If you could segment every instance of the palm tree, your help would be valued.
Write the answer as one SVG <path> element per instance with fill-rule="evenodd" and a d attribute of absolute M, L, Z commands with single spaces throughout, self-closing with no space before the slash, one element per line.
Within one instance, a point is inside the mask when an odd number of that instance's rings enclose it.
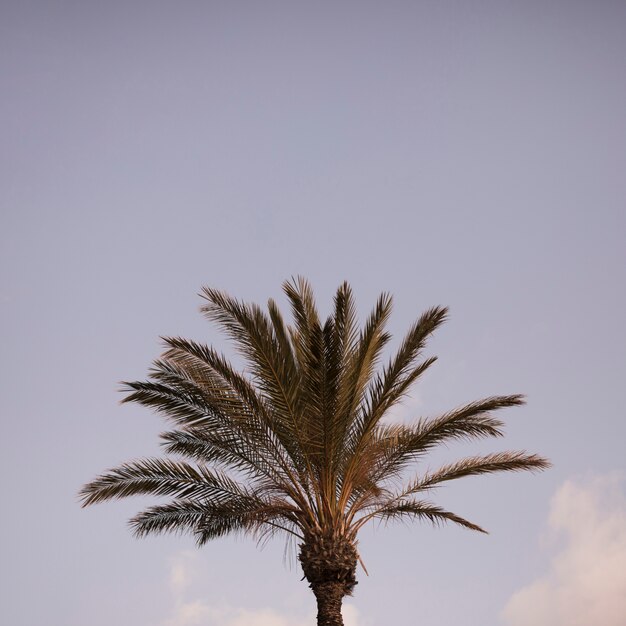
<path fill-rule="evenodd" d="M 284 532 L 299 544 L 299 562 L 317 600 L 319 626 L 342 626 L 341 603 L 356 585 L 358 531 L 371 520 L 419 519 L 436 524 L 449 522 L 484 533 L 479 526 L 422 498 L 441 484 L 467 476 L 505 471 L 539 470 L 550 466 L 544 458 L 523 452 L 506 452 L 470 457 L 401 482 L 411 464 L 418 462 L 435 447 L 452 441 L 501 436 L 503 423 L 492 415 L 494 411 L 524 403 L 521 395 L 495 396 L 471 403 L 432 419 L 420 419 L 409 425 L 388 422 L 383 419 L 436 359 L 421 357 L 426 340 L 447 317 L 447 308 L 431 307 L 412 325 L 398 350 L 384 368 L 378 365 L 390 335 L 384 330 L 391 311 L 391 296 L 382 294 L 362 329 L 358 329 L 353 294 L 347 282 L 335 294 L 333 314 L 322 324 L 309 283 L 300 278 L 282 285 L 292 308 L 293 326 L 287 326 L 275 302 L 270 299 L 266 313 L 258 305 L 243 303 L 222 292 L 204 287 L 202 312 L 225 330 L 247 363 L 242 373 L 211 347 L 177 337 L 164 338 L 166 352 L 153 364 L 148 381 L 124 383 L 128 393 L 124 401 L 150 406 L 170 420 L 174 429 L 160 435 L 165 452 L 189 459 L 155 458 L 129 462 L 105 473 L 81 488 L 82 506 L 143 493 L 172 497 L 170 502 L 145 509 L 129 522 L 137 536 L 170 531 L 191 532 L 199 545 L 231 533 L 246 533 L 260 538 Z"/>

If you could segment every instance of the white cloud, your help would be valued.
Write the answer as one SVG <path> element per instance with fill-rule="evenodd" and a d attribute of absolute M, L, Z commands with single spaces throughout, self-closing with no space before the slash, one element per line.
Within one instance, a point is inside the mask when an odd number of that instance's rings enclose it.
<path fill-rule="evenodd" d="M 203 600 L 186 598 L 189 587 L 198 577 L 198 558 L 194 552 L 181 552 L 172 561 L 169 580 L 169 587 L 176 603 L 171 616 L 163 622 L 161 626 L 309 626 L 315 622 L 315 615 L 297 615 L 289 614 L 265 607 L 253 610 L 246 608 L 223 605 L 217 606 L 212 605 Z M 354 606 L 344 603 L 343 612 L 345 626 L 360 626 L 358 611 Z"/>
<path fill-rule="evenodd" d="M 342 607 L 342 614 L 344 622 L 344 626 L 360 626 L 361 622 L 358 610 L 353 605 L 344 603 Z"/>
<path fill-rule="evenodd" d="M 509 626 L 585 626 L 593 624 L 605 626 L 623 626 L 626 618 L 626 505 L 624 474 L 613 474 L 579 482 L 567 481 L 557 492 L 552 501 L 548 524 L 551 532 L 565 538 L 565 545 L 553 558 L 548 572 L 514 594 L 503 611 L 504 622 Z"/>

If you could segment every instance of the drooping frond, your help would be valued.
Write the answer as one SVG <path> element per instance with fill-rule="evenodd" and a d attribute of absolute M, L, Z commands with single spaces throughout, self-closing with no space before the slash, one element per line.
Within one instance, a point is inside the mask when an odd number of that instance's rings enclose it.
<path fill-rule="evenodd" d="M 404 518 L 422 519 L 428 521 L 436 526 L 444 523 L 451 522 L 469 529 L 484 533 L 488 533 L 479 526 L 455 514 L 445 510 L 429 502 L 416 500 L 410 500 L 377 509 L 377 511 L 366 517 L 363 521 L 369 521 L 370 519 L 393 520 L 400 520 Z M 361 526 L 361 519 L 354 524 L 354 529 L 358 530 Z"/>
<path fill-rule="evenodd" d="M 211 508 L 197 501 L 181 499 L 164 505 L 153 506 L 141 512 L 128 521 L 136 537 L 142 537 L 152 534 L 160 534 L 169 532 L 176 533 L 182 533 L 193 532 L 198 529 L 207 513 Z"/>
<path fill-rule="evenodd" d="M 446 465 L 433 472 L 428 473 L 412 482 L 402 495 L 407 495 L 433 488 L 445 482 L 469 476 L 514 471 L 535 471 L 549 468 L 551 464 L 546 459 L 534 454 L 528 454 L 522 451 L 514 452 L 509 451 L 480 456 L 469 457 L 454 463 Z"/>
<path fill-rule="evenodd" d="M 274 464 L 259 452 L 253 443 L 249 443 L 241 438 L 216 435 L 213 431 L 206 429 L 189 429 L 185 430 L 168 431 L 161 434 L 162 444 L 166 452 L 186 458 L 193 459 L 202 463 L 221 467 L 225 470 L 234 470 L 244 475 L 251 485 L 262 485 L 291 498 L 294 492 L 288 477 Z"/>
<path fill-rule="evenodd" d="M 135 402 L 147 406 L 180 423 L 191 424 L 205 420 L 212 416 L 213 411 L 207 406 L 203 398 L 197 394 L 193 394 L 158 383 L 150 381 L 124 382 L 125 389 L 132 392 L 121 402 Z"/>
<path fill-rule="evenodd" d="M 388 511 L 403 512 L 408 501 L 415 502 L 409 498 L 419 493 L 430 490 L 445 482 L 469 476 L 510 471 L 531 471 L 542 470 L 550 467 L 550 463 L 540 456 L 519 451 L 520 452 L 503 452 L 480 456 L 469 457 L 454 463 L 446 465 L 433 472 L 429 472 L 415 479 L 397 493 L 390 493 L 386 490 L 378 494 L 374 494 L 371 490 L 355 504 L 352 511 L 351 520 L 358 512 L 369 511 L 357 524 L 358 528 L 369 519 L 380 517 L 389 517 Z"/>
<path fill-rule="evenodd" d="M 523 404 L 523 397 L 519 395 L 489 397 L 480 401 L 470 403 L 436 418 L 422 419 L 412 426 L 408 426 L 396 424 L 377 427 L 362 455 L 363 460 L 354 474 L 352 488 L 347 500 L 350 510 L 349 519 L 353 519 L 357 512 L 367 507 L 389 491 L 385 486 L 390 481 L 399 477 L 411 462 L 421 459 L 433 448 L 456 440 L 469 440 L 487 437 L 501 437 L 503 422 L 490 414 L 495 410 Z"/>
<path fill-rule="evenodd" d="M 248 490 L 221 472 L 212 471 L 201 465 L 196 466 L 183 462 L 178 462 L 167 459 L 153 458 L 126 463 L 103 474 L 83 487 L 79 494 L 84 506 L 109 500 L 143 494 L 162 496 L 170 496 L 219 503 L 234 496 L 246 498 L 251 496 Z"/>
<path fill-rule="evenodd" d="M 150 507 L 130 520 L 130 524 L 136 536 L 141 537 L 151 534 L 159 534 L 168 532 L 189 533 L 194 535 L 199 546 L 208 541 L 234 532 L 255 533 L 262 532 L 263 526 L 273 530 L 278 527 L 289 533 L 293 533 L 293 513 L 287 508 L 267 503 L 252 497 L 232 497 L 217 504 L 181 499 L 167 504 Z"/>
<path fill-rule="evenodd" d="M 510 395 L 508 396 L 493 396 L 477 402 L 473 402 L 435 418 L 419 420 L 414 426 L 404 426 L 379 429 L 377 438 L 371 444 L 373 449 L 370 478 L 376 482 L 386 476 L 394 476 L 404 469 L 408 463 L 423 456 L 435 447 L 456 440 L 469 440 L 490 437 L 501 437 L 503 422 L 491 415 L 492 412 L 504 408 L 523 404 L 524 400 L 522 395 Z"/>

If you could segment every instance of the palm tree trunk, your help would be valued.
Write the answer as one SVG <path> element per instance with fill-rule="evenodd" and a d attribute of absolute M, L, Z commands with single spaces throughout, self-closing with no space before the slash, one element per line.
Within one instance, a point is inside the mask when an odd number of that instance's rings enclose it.
<path fill-rule="evenodd" d="M 343 621 L 341 612 L 342 600 L 345 593 L 345 584 L 339 581 L 331 581 L 311 584 L 311 586 L 316 597 L 318 610 L 317 621 L 317 626 L 343 626 Z"/>

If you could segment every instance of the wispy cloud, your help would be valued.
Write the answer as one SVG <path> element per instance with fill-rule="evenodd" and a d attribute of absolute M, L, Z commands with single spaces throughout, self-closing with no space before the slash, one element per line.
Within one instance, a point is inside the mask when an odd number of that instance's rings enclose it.
<path fill-rule="evenodd" d="M 169 580 L 169 589 L 174 599 L 174 606 L 171 616 L 163 622 L 161 626 L 309 626 L 316 621 L 314 615 L 296 615 L 278 611 L 268 607 L 253 609 L 223 605 L 213 605 L 205 601 L 188 597 L 191 584 L 199 581 L 198 556 L 192 552 L 180 552 L 172 561 Z M 357 610 L 354 606 L 344 604 L 343 611 L 345 626 L 362 626 Z"/>
<path fill-rule="evenodd" d="M 604 626 L 623 626 L 626 613 L 626 518 L 625 475 L 613 474 L 578 482 L 568 481 L 558 491 L 553 498 L 548 524 L 551 533 L 566 540 L 562 548 L 552 559 L 549 571 L 514 594 L 503 611 L 504 622 L 509 626 L 585 626 L 595 623 Z"/>

